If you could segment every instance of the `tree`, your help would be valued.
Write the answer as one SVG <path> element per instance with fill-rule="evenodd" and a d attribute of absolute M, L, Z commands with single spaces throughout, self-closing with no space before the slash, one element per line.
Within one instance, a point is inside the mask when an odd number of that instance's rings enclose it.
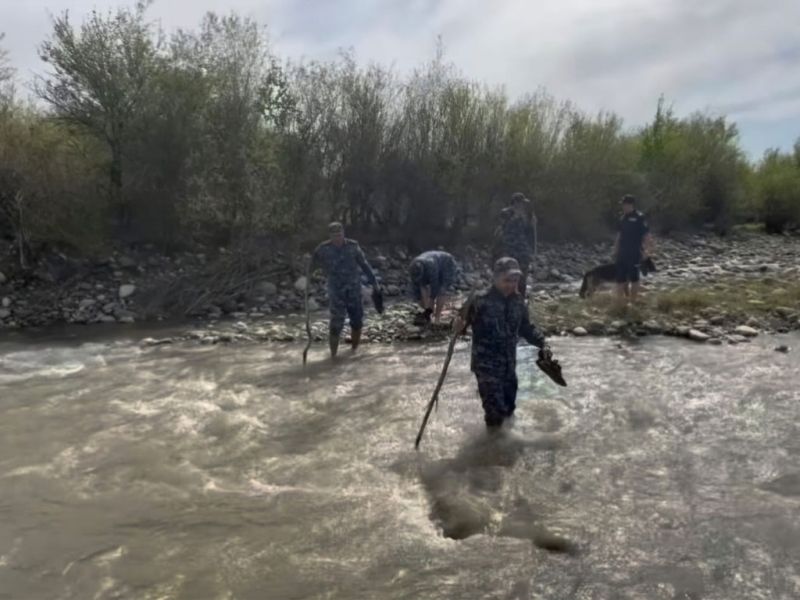
<path fill-rule="evenodd" d="M 54 19 L 52 36 L 40 46 L 40 57 L 54 69 L 48 78 L 38 78 L 35 88 L 39 96 L 51 105 L 56 117 L 69 125 L 82 129 L 105 143 L 109 152 L 109 179 L 111 201 L 118 210 L 120 225 L 129 226 L 129 209 L 123 191 L 123 168 L 125 155 L 130 138 L 129 130 L 151 91 L 154 73 L 159 61 L 160 40 L 145 19 L 145 12 L 151 1 L 139 1 L 133 9 L 121 8 L 115 13 L 101 14 L 95 10 L 76 32 L 66 11 Z"/>

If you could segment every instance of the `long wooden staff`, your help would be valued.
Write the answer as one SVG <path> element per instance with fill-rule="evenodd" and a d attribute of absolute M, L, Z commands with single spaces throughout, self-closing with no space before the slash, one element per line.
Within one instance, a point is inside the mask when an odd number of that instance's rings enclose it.
<path fill-rule="evenodd" d="M 436 405 L 438 409 L 438 396 L 446 377 L 447 372 L 458 336 L 463 332 L 459 331 L 454 331 L 451 337 L 443 366 L 438 381 L 431 398 L 428 404 L 418 433 L 415 442 L 415 449 L 418 449 L 421 440 L 432 410 Z M 473 297 L 471 296 L 463 308 L 464 319 L 468 319 Z"/>
<path fill-rule="evenodd" d="M 306 277 L 304 295 L 306 324 L 305 324 L 307 336 L 307 343 L 304 349 L 302 357 L 303 357 L 303 366 L 305 366 L 307 361 L 307 355 L 312 343 L 312 335 L 310 323 L 309 296 L 310 279 L 311 269 L 311 258 L 309 260 L 306 271 Z"/>

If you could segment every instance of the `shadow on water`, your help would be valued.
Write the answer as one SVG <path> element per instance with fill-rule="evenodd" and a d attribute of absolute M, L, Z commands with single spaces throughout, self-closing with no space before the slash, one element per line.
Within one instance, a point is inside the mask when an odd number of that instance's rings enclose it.
<path fill-rule="evenodd" d="M 538 509 L 516 490 L 512 473 L 527 452 L 554 452 L 562 446 L 561 437 L 546 434 L 530 439 L 525 439 L 507 431 L 494 435 L 481 433 L 470 438 L 455 457 L 420 465 L 420 479 L 430 499 L 431 507 L 430 518 L 440 527 L 445 537 L 460 540 L 483 534 L 529 540 L 537 547 L 553 552 L 573 554 L 577 552 L 577 544 L 546 529 L 544 509 Z"/>

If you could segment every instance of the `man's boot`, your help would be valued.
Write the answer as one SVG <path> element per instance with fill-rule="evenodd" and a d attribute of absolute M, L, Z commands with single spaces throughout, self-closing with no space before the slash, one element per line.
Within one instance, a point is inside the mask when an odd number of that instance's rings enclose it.
<path fill-rule="evenodd" d="M 331 356 L 333 358 L 335 358 L 337 354 L 340 339 L 339 335 L 335 335 L 331 334 L 329 338 L 329 344 Z"/>
<path fill-rule="evenodd" d="M 361 329 L 351 329 L 351 337 L 352 351 L 355 352 L 359 345 L 362 331 Z"/>

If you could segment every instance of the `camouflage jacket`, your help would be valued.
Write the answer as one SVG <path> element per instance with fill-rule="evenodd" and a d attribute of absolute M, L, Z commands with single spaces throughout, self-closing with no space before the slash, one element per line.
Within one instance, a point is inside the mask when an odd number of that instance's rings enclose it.
<path fill-rule="evenodd" d="M 329 291 L 336 292 L 347 290 L 361 290 L 361 271 L 365 274 L 369 282 L 373 286 L 377 284 L 376 278 L 359 245 L 355 240 L 346 239 L 344 245 L 337 247 L 330 241 L 322 242 L 315 250 L 311 259 L 311 270 L 320 265 L 328 279 L 328 285 Z"/>
<path fill-rule="evenodd" d="M 453 256 L 447 252 L 438 250 L 431 250 L 423 253 L 413 259 L 412 264 L 417 263 L 422 265 L 423 270 L 421 279 L 417 282 L 412 282 L 413 294 L 417 299 L 420 295 L 419 287 L 423 286 L 431 286 L 431 297 L 437 297 L 443 291 L 449 291 L 439 289 L 442 285 L 449 287 L 454 285 L 457 272 L 457 265 Z"/>
<path fill-rule="evenodd" d="M 530 321 L 528 309 L 520 295 L 516 294 L 505 298 L 493 285 L 490 289 L 476 294 L 462 307 L 462 316 L 467 326 L 472 328 L 472 341 L 471 370 L 477 374 L 484 374 L 503 377 L 514 373 L 516 368 L 516 349 L 519 337 L 525 338 L 530 344 L 540 348 L 545 345 L 545 337 Z"/>
<path fill-rule="evenodd" d="M 530 220 L 520 216 L 513 215 L 504 221 L 500 228 L 500 241 L 501 253 L 506 256 L 510 256 L 515 258 L 521 262 L 528 262 L 535 252 L 537 243 L 536 236 L 536 232 L 533 224 L 535 217 Z"/>

